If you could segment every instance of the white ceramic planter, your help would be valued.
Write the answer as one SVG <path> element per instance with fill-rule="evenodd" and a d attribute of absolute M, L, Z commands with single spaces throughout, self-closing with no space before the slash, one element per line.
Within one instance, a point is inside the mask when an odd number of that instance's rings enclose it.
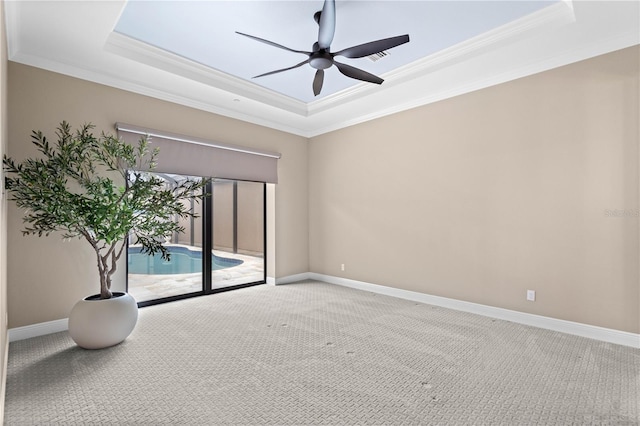
<path fill-rule="evenodd" d="M 69 317 L 69 334 L 78 346 L 88 349 L 99 349 L 115 345 L 125 340 L 134 329 L 138 316 L 138 308 L 135 300 L 130 294 L 114 292 L 111 299 L 99 299 L 99 295 L 90 296 L 80 301 L 73 307 Z"/>

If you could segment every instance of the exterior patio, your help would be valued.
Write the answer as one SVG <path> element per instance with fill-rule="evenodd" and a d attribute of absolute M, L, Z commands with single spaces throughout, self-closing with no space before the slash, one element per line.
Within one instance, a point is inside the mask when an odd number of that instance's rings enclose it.
<path fill-rule="evenodd" d="M 202 287 L 202 272 L 192 273 L 163 275 L 143 274 L 128 274 L 128 292 L 139 302 L 201 291 Z M 264 280 L 264 258 L 260 256 L 255 256 L 244 254 L 238 254 L 217 250 L 213 250 L 214 255 L 224 258 L 242 260 L 242 264 L 235 266 L 212 271 L 212 290 L 231 286 Z"/>

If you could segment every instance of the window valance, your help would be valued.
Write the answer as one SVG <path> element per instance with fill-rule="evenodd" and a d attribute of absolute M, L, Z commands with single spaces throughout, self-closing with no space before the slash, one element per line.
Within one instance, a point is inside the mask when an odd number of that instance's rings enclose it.
<path fill-rule="evenodd" d="M 176 134 L 122 123 L 115 124 L 119 137 L 131 144 L 136 144 L 142 136 L 148 135 L 152 148 L 158 147 L 160 151 L 157 160 L 156 172 L 173 173 L 187 175 L 212 177 L 228 179 L 273 183 L 277 183 L 278 179 L 277 168 L 277 161 L 282 155 L 278 153 L 220 143 L 204 139 Z"/>

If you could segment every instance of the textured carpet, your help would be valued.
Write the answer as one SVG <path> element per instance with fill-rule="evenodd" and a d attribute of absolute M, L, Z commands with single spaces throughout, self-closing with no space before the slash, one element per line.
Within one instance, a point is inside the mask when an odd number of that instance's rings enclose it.
<path fill-rule="evenodd" d="M 264 285 L 141 309 L 139 323 L 131 336 L 121 345 L 96 352 L 76 348 L 66 332 L 10 343 L 5 419 L 8 425 L 45 424 L 381 424 L 627 425 L 640 423 L 640 350 L 625 347 L 318 282 L 310 282 L 273 287 Z"/>

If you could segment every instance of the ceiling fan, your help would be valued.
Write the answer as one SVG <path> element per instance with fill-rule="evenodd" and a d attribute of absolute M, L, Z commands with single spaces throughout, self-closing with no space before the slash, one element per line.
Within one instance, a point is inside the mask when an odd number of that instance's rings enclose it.
<path fill-rule="evenodd" d="M 409 36 L 405 35 L 382 39 L 347 48 L 334 53 L 329 50 L 334 37 L 336 21 L 335 0 L 325 0 L 322 10 L 315 13 L 314 20 L 319 24 L 318 41 L 314 43 L 311 52 L 292 49 L 265 39 L 236 31 L 236 33 L 278 48 L 297 53 L 308 55 L 308 59 L 290 67 L 273 71 L 258 75 L 252 78 L 257 78 L 278 73 L 296 68 L 306 64 L 317 70 L 313 82 L 313 92 L 316 97 L 321 91 L 324 79 L 324 70 L 335 65 L 340 72 L 348 77 L 380 85 L 384 80 L 379 77 L 365 71 L 346 64 L 335 61 L 334 56 L 342 56 L 348 58 L 360 58 L 375 54 L 409 42 Z"/>

